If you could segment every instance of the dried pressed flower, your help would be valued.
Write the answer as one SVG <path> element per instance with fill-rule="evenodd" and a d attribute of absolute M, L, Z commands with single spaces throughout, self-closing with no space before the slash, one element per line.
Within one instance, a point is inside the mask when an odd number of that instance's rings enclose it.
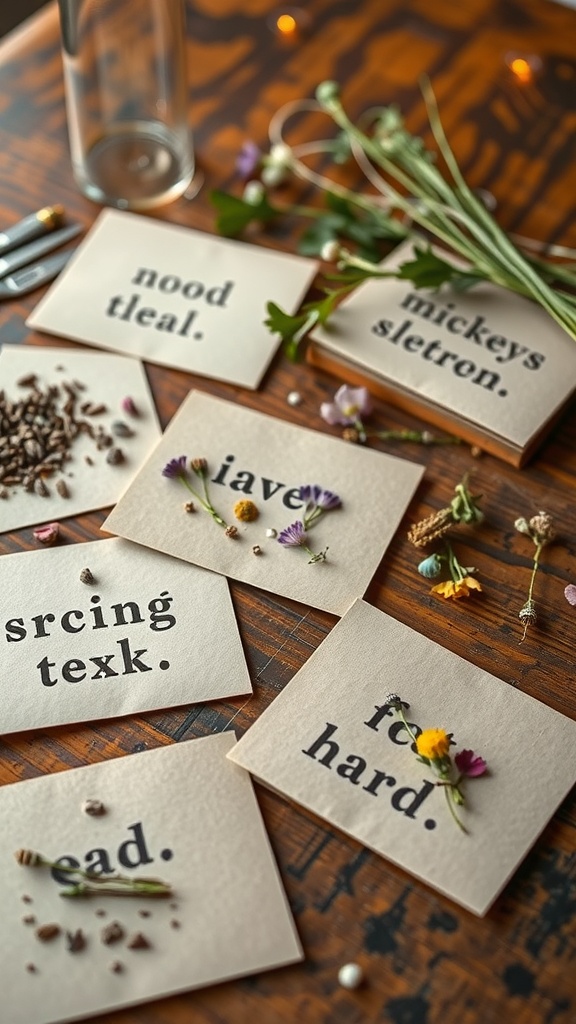
<path fill-rule="evenodd" d="M 167 478 L 179 480 L 196 499 L 204 510 L 209 514 L 218 525 L 224 528 L 228 534 L 229 527 L 213 506 L 209 496 L 208 481 L 208 464 L 206 458 L 196 458 L 191 460 L 190 467 L 194 474 L 202 480 L 203 496 L 198 493 L 191 484 L 188 474 L 188 463 L 187 456 L 183 455 L 169 460 L 162 470 L 162 475 Z M 184 507 L 187 512 L 195 511 L 192 503 L 187 503 Z"/>
<path fill-rule="evenodd" d="M 532 571 L 527 598 L 518 615 L 524 628 L 520 642 L 524 642 L 529 626 L 536 624 L 537 620 L 536 606 L 533 595 L 535 581 L 543 548 L 553 541 L 555 537 L 555 531 L 552 518 L 548 512 L 540 511 L 528 520 L 522 517 L 516 519 L 514 525 L 518 532 L 531 538 L 535 546 Z"/>
<path fill-rule="evenodd" d="M 259 510 L 256 504 L 251 499 L 241 499 L 235 503 L 233 510 L 234 515 L 239 521 L 246 522 L 253 522 L 259 517 Z"/>
<path fill-rule="evenodd" d="M 72 876 L 77 876 L 83 881 L 75 882 L 71 876 L 71 886 L 61 891 L 61 896 L 71 898 L 97 895 L 102 896 L 165 897 L 172 896 L 172 889 L 170 885 L 158 879 L 148 877 L 142 878 L 116 874 L 99 875 L 76 866 L 70 866 L 60 862 L 54 862 L 36 851 L 25 849 L 18 849 L 14 855 L 18 863 L 26 867 L 54 869 Z"/>
<path fill-rule="evenodd" d="M 467 778 L 476 778 L 486 773 L 487 765 L 484 759 L 469 749 L 465 749 L 455 754 L 453 761 L 450 755 L 450 748 L 454 742 L 452 734 L 441 728 L 431 728 L 416 732 L 407 720 L 403 709 L 411 706 L 396 694 L 389 694 L 385 699 L 385 703 L 397 713 L 416 750 L 418 760 L 428 766 L 437 778 L 436 785 L 443 788 L 448 809 L 456 825 L 466 834 L 467 830 L 456 812 L 456 807 L 465 805 L 465 797 L 462 788 L 463 781 Z"/>
<path fill-rule="evenodd" d="M 139 413 L 138 409 L 134 401 L 130 396 L 127 396 L 121 400 L 121 406 L 122 410 L 133 417 L 137 417 Z"/>
<path fill-rule="evenodd" d="M 448 734 L 442 729 L 438 728 L 430 728 L 420 733 L 416 740 L 416 746 L 418 754 L 422 757 L 429 760 L 441 760 L 449 753 L 450 741 Z"/>
<path fill-rule="evenodd" d="M 308 535 L 305 529 L 302 521 L 298 520 L 281 531 L 278 535 L 277 539 L 279 543 L 286 547 L 301 547 L 310 555 L 309 564 L 321 561 L 325 561 L 327 549 L 319 553 L 314 553 L 308 545 Z"/>
<path fill-rule="evenodd" d="M 439 583 L 432 588 L 431 592 L 437 594 L 446 599 L 457 599 L 470 596 L 470 591 L 474 590 L 482 592 L 482 588 L 479 582 L 471 576 L 465 576 L 458 580 L 450 580 Z"/>
<path fill-rule="evenodd" d="M 345 440 L 355 443 L 365 443 L 368 438 L 414 442 L 429 445 L 437 443 L 460 443 L 459 439 L 451 437 L 437 438 L 430 431 L 404 430 L 370 430 L 366 428 L 364 420 L 372 413 L 372 399 L 366 387 L 354 387 L 344 384 L 337 391 L 332 402 L 321 403 L 320 416 L 331 425 L 342 425 L 344 429 L 342 435 Z M 327 254 L 332 250 L 326 249 Z M 340 247 L 335 243 L 338 251 Z M 326 245 L 332 246 L 333 242 Z"/>

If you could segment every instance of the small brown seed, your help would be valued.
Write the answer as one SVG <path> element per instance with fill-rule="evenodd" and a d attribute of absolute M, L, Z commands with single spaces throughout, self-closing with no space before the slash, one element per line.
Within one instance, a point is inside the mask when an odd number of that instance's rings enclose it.
<path fill-rule="evenodd" d="M 112 945 L 122 940 L 125 935 L 125 931 L 121 924 L 117 921 L 113 921 L 101 930 L 101 942 L 106 945 Z"/>
<path fill-rule="evenodd" d="M 127 948 L 134 950 L 146 949 L 150 948 L 151 945 L 148 939 L 141 932 L 137 932 L 127 941 Z"/>
<path fill-rule="evenodd" d="M 95 578 L 89 568 L 84 568 L 80 573 L 79 577 L 80 581 L 87 585 L 92 584 L 96 582 Z M 93 812 L 87 811 L 87 813 L 95 813 L 97 812 Z M 98 813 L 103 813 L 103 811 L 99 811 Z M 97 801 L 92 801 L 95 802 L 97 803 Z"/>
<path fill-rule="evenodd" d="M 87 946 L 87 941 L 82 929 L 78 928 L 75 932 L 66 931 L 66 938 L 67 948 L 69 952 L 74 953 L 82 951 Z"/>
<path fill-rule="evenodd" d="M 36 494 L 42 497 L 46 497 L 49 496 L 49 491 L 41 477 L 38 477 L 34 483 L 34 490 Z"/>
<path fill-rule="evenodd" d="M 30 962 L 26 964 L 26 970 L 30 973 L 35 973 L 37 972 L 37 968 L 35 964 Z"/>
<path fill-rule="evenodd" d="M 17 385 L 21 387 L 35 388 L 37 383 L 37 374 L 30 374 L 25 376 L 24 376 L 17 380 Z"/>
<path fill-rule="evenodd" d="M 68 487 L 66 483 L 63 479 L 58 479 L 55 484 L 55 488 L 60 497 L 65 498 L 69 498 L 69 491 Z"/>
<path fill-rule="evenodd" d="M 23 917 L 22 920 L 24 924 L 29 925 L 35 924 L 37 919 L 34 915 L 30 914 Z"/>
<path fill-rule="evenodd" d="M 35 932 L 37 938 L 41 941 L 46 942 L 51 941 L 59 935 L 61 931 L 61 929 L 59 925 L 55 923 L 48 923 L 50 924 L 45 924 L 38 927 Z"/>
<path fill-rule="evenodd" d="M 80 407 L 81 412 L 86 415 L 92 416 L 99 415 L 105 412 L 107 409 L 106 405 L 102 403 L 95 403 L 87 401 L 83 403 Z"/>
<path fill-rule="evenodd" d="M 124 462 L 125 458 L 123 452 L 120 448 L 115 447 L 111 447 L 108 452 L 106 456 L 106 462 L 111 465 L 118 465 Z"/>
<path fill-rule="evenodd" d="M 114 973 L 122 973 L 124 969 L 124 965 L 119 961 L 113 961 L 110 965 L 110 970 Z"/>
<path fill-rule="evenodd" d="M 128 438 L 134 436 L 134 431 L 128 425 L 121 421 L 116 421 L 112 423 L 111 430 L 114 435 L 118 437 L 124 438 Z"/>

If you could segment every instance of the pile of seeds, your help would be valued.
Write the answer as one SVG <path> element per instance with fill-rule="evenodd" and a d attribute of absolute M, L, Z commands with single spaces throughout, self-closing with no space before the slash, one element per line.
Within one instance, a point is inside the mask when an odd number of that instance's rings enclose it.
<path fill-rule="evenodd" d="M 72 448 L 77 438 L 84 434 L 91 438 L 97 451 L 106 450 L 106 461 L 113 466 L 124 462 L 123 450 L 115 445 L 114 436 L 126 438 L 134 433 L 124 422 L 113 422 L 110 433 L 101 425 L 94 426 L 93 418 L 109 411 L 105 404 L 83 400 L 84 384 L 78 381 L 65 381 L 58 385 L 41 385 L 34 373 L 17 381 L 18 386 L 26 390 L 26 395 L 14 401 L 10 400 L 2 389 L 0 393 L 0 498 L 9 498 L 9 488 L 23 489 L 45 498 L 51 492 L 46 482 L 55 479 L 54 488 L 61 498 L 69 497 L 68 486 L 62 475 L 66 464 L 72 457 Z M 94 464 L 90 458 L 86 455 L 87 464 Z"/>

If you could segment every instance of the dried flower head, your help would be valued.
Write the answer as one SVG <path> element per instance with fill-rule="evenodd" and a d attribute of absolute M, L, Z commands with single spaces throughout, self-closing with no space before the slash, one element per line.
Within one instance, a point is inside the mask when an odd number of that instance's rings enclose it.
<path fill-rule="evenodd" d="M 545 511 L 540 511 L 528 520 L 523 517 L 517 518 L 514 523 L 515 529 L 520 533 L 530 537 L 535 546 L 532 571 L 527 598 L 518 615 L 524 628 L 520 642 L 524 642 L 529 626 L 537 624 L 537 615 L 536 606 L 533 596 L 535 581 L 543 548 L 552 542 L 556 536 L 552 516 Z"/>
<path fill-rule="evenodd" d="M 203 496 L 196 491 L 190 481 L 187 467 L 188 463 L 187 456 L 183 455 L 172 459 L 162 469 L 162 475 L 167 478 L 179 480 L 196 499 L 204 510 L 210 515 L 217 524 L 227 530 L 227 524 L 213 506 L 209 496 L 208 473 L 208 464 L 206 458 L 197 458 L 190 461 L 190 469 L 202 480 Z M 187 502 L 184 506 L 186 513 L 195 511 L 193 502 Z"/>
<path fill-rule="evenodd" d="M 259 517 L 259 510 L 256 504 L 251 499 L 241 499 L 235 503 L 233 510 L 235 517 L 242 522 L 253 522 Z"/>
<path fill-rule="evenodd" d="M 55 544 L 59 537 L 59 523 L 50 523 L 33 530 L 33 536 L 38 542 L 45 546 L 51 546 Z"/>
<path fill-rule="evenodd" d="M 431 728 L 415 732 L 413 726 L 407 721 L 404 709 L 410 706 L 401 700 L 397 694 L 389 694 L 384 701 L 397 713 L 416 750 L 418 760 L 428 766 L 437 779 L 436 786 L 443 788 L 448 809 L 455 823 L 466 834 L 467 830 L 456 812 L 456 808 L 465 804 L 465 798 L 461 783 L 467 778 L 476 778 L 486 773 L 488 765 L 484 759 L 469 749 L 465 749 L 455 754 L 453 761 L 450 754 L 450 748 L 454 742 L 452 734 L 441 728 Z"/>

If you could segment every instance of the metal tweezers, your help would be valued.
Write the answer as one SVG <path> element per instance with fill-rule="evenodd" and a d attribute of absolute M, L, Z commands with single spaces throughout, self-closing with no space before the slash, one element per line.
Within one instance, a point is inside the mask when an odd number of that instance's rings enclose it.
<path fill-rule="evenodd" d="M 15 249 L 0 257 L 0 300 L 21 296 L 54 279 L 63 268 L 74 253 L 75 249 L 69 249 L 53 255 L 45 259 L 41 258 L 76 237 L 82 230 L 82 225 L 74 224 L 57 230 L 53 230 L 41 238 Z"/>

